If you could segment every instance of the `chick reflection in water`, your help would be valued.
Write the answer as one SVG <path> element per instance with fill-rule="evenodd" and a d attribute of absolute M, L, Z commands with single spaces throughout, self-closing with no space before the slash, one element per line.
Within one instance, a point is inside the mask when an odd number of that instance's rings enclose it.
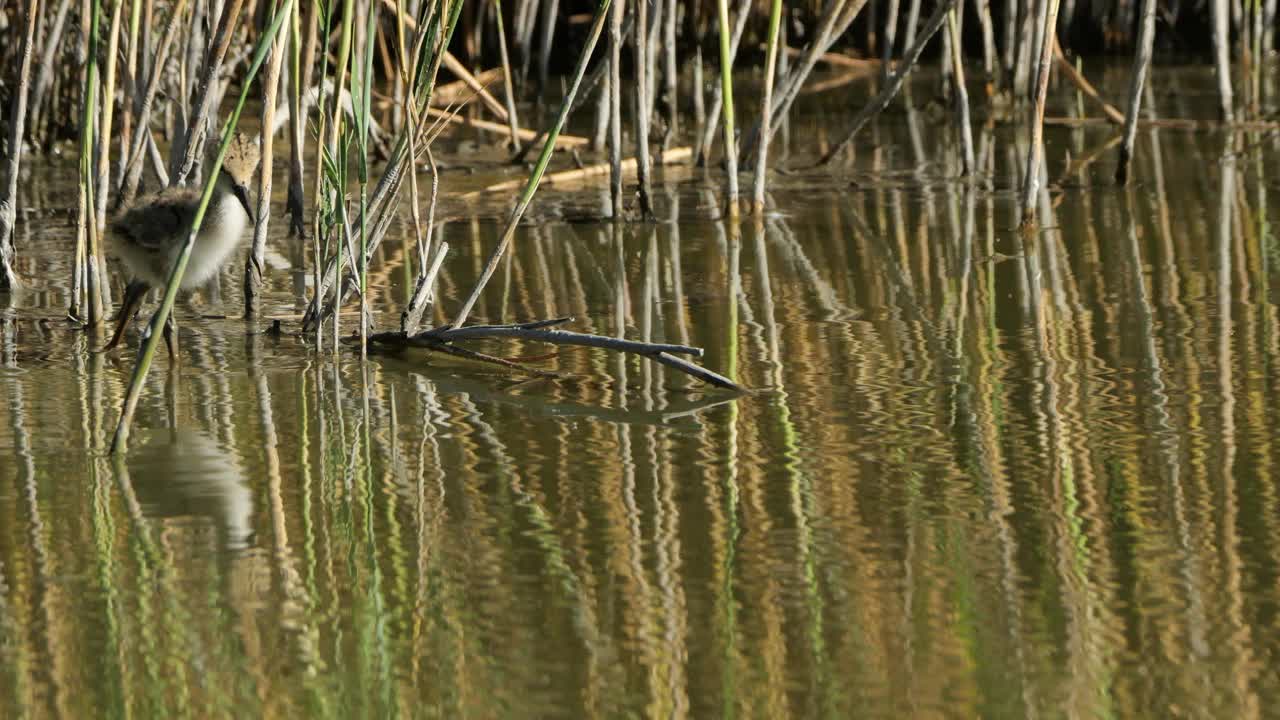
<path fill-rule="evenodd" d="M 113 349 L 120 341 L 127 325 L 139 308 L 145 294 L 153 287 L 163 288 L 183 248 L 200 204 L 200 190 L 188 188 L 169 188 L 125 210 L 110 226 L 114 252 L 130 276 L 115 332 L 103 352 Z M 190 291 L 202 285 L 216 274 L 231 256 L 254 217 L 246 186 L 259 163 L 260 152 L 255 140 L 246 134 L 237 133 L 230 143 L 199 233 L 194 242 L 180 286 L 182 291 Z M 164 337 L 171 360 L 175 359 L 176 337 L 172 312 L 164 328 Z"/>
<path fill-rule="evenodd" d="M 199 431 L 183 429 L 161 434 L 146 444 L 130 452 L 128 462 L 130 480 L 144 515 L 157 518 L 206 519 L 216 527 L 221 548 L 232 552 L 247 549 L 253 540 L 253 498 L 236 460 L 211 437 Z"/>

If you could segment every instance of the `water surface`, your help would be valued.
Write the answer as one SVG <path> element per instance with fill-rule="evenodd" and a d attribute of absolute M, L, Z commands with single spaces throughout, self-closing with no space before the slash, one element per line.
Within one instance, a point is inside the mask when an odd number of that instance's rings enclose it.
<path fill-rule="evenodd" d="M 358 357 L 314 352 L 311 339 L 240 320 L 239 263 L 181 309 L 181 368 L 158 364 L 143 395 L 128 456 L 105 453 L 132 365 L 131 350 L 93 355 L 103 337 L 66 324 L 75 168 L 48 161 L 24 178 L 19 268 L 31 285 L 0 308 L 0 716 L 593 717 L 1259 717 L 1276 716 L 1280 523 L 1276 414 L 1280 399 L 1277 243 L 1272 229 L 1274 138 L 1143 129 L 1131 191 L 1112 187 L 1111 129 L 1050 127 L 1043 233 L 1020 239 L 1015 195 L 1026 139 L 1003 122 L 977 132 L 982 172 L 961 180 L 953 134 L 928 114 L 923 83 L 913 112 L 896 104 L 836 168 L 774 176 L 767 219 L 733 226 L 720 219 L 720 176 L 687 169 L 670 170 L 656 185 L 657 223 L 607 223 L 607 188 L 545 190 L 473 318 L 503 322 L 572 314 L 578 330 L 704 346 L 705 365 L 759 391 L 738 400 L 638 359 L 569 348 L 535 364 L 567 376 L 545 381 L 419 351 Z M 436 321 L 451 313 L 495 243 L 509 196 L 474 202 L 445 199 L 443 235 L 451 244 Z M 394 227 L 374 266 L 379 325 L 390 328 L 411 287 L 414 253 L 410 222 Z M 864 86 L 813 101 L 790 129 L 794 167 L 837 135 Z M 307 290 L 301 249 L 273 234 L 266 315 L 293 317 Z M 1157 102 L 1170 115 L 1214 106 L 1207 74 Z M 478 188 L 510 172 L 484 164 L 475 175 L 446 171 L 445 190 Z M 509 357 L 543 355 L 545 347 L 485 345 Z M 1077 99 L 1062 93 L 1050 114 L 1072 113 Z M 468 164 L 469 145 L 443 161 Z"/>

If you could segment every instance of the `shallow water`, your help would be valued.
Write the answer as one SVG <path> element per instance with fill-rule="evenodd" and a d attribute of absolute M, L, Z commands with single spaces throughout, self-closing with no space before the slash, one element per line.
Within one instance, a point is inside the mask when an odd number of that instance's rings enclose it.
<path fill-rule="evenodd" d="M 181 368 L 157 363 L 140 405 L 129 455 L 117 461 L 105 452 L 132 364 L 132 352 L 89 354 L 103 339 L 65 323 L 75 168 L 48 162 L 24 178 L 26 216 L 17 242 L 29 288 L 0 303 L 0 716 L 389 716 L 1252 717 L 1276 714 L 1280 529 L 1276 409 L 1280 404 L 1277 242 L 1269 226 L 1275 141 L 1235 158 L 1222 134 L 1142 130 L 1132 192 L 1110 186 L 1114 148 L 1080 171 L 1072 166 L 1111 139 L 1107 127 L 1048 129 L 1044 232 L 1024 243 L 1013 229 L 1023 139 L 1005 125 L 977 133 L 984 170 L 975 184 L 959 180 L 955 139 L 926 115 L 894 106 L 839 169 L 775 176 L 768 220 L 731 227 L 718 219 L 720 177 L 675 168 L 657 186 L 660 223 L 615 226 L 597 219 L 607 211 L 607 188 L 545 190 L 473 318 L 499 322 L 573 314 L 576 329 L 704 346 L 706 365 L 760 391 L 737 400 L 638 359 L 570 348 L 537 365 L 570 377 L 543 381 L 417 351 L 359 359 L 313 352 L 311 340 L 240 320 L 239 263 L 181 310 Z M 492 249 L 509 197 L 445 203 L 444 321 Z M 412 255 L 409 224 L 394 229 L 377 261 L 374 300 L 389 328 L 408 292 Z M 306 283 L 298 251 L 279 233 L 273 238 L 266 315 L 296 315 Z M 842 97 L 812 102 L 790 130 L 794 146 L 839 135 Z M 1170 115 L 1214 107 L 1207 74 L 1159 103 Z M 445 190 L 481 187 L 504 173 L 487 164 L 476 174 L 445 172 Z M 488 345 L 505 356 L 540 355 L 544 348 Z M 444 162 L 471 162 L 465 146 Z"/>

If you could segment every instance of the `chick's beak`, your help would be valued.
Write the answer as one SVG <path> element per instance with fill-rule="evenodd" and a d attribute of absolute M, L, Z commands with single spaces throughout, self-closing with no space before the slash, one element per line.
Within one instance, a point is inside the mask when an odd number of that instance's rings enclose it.
<path fill-rule="evenodd" d="M 233 183 L 233 193 L 242 206 L 250 220 L 250 222 L 256 224 L 256 218 L 249 196 L 247 188 L 243 184 L 237 183 Z"/>

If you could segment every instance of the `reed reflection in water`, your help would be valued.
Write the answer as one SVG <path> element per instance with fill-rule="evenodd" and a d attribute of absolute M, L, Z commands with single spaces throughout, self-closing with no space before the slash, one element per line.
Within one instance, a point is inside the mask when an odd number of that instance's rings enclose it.
<path fill-rule="evenodd" d="M 573 313 L 585 331 L 708 347 L 707 365 L 766 392 L 732 402 L 648 362 L 569 350 L 543 363 L 572 380 L 531 380 L 425 355 L 318 358 L 294 338 L 245 333 L 239 320 L 187 319 L 181 374 L 156 373 L 139 412 L 135 451 L 118 463 L 103 453 L 129 366 L 86 351 L 86 338 L 39 318 L 65 306 L 65 288 L 53 282 L 16 297 L 0 317 L 0 413 L 0 633 L 0 716 L 766 716 L 1269 716 L 1280 695 L 1276 672 L 1280 518 L 1275 472 L 1279 334 L 1267 155 L 1234 153 L 1248 140 L 1154 130 L 1141 134 L 1133 191 L 1099 183 L 1110 171 L 1081 161 L 1110 137 L 1085 129 L 1051 131 L 1040 235 L 1017 237 L 1018 138 L 983 133 L 977 140 L 982 182 L 960 182 L 952 139 L 926 149 L 916 113 L 900 129 L 883 124 L 842 177 L 780 176 L 771 201 L 783 212 L 734 228 L 708 216 L 717 203 L 698 178 L 669 174 L 657 198 L 672 222 L 627 227 L 565 221 L 609 201 L 594 192 L 550 191 L 475 316 L 500 321 Z M 451 297 L 494 243 L 494 224 L 483 214 L 449 222 L 443 232 L 460 249 L 442 273 L 442 296 Z M 302 285 L 276 271 L 266 313 L 291 309 Z M 27 258 L 26 277 L 63 277 L 65 252 Z M 375 307 L 399 306 L 405 286 L 373 280 Z M 403 251 L 388 248 L 373 272 L 408 278 Z M 229 273 L 206 311 L 239 294 Z"/>

